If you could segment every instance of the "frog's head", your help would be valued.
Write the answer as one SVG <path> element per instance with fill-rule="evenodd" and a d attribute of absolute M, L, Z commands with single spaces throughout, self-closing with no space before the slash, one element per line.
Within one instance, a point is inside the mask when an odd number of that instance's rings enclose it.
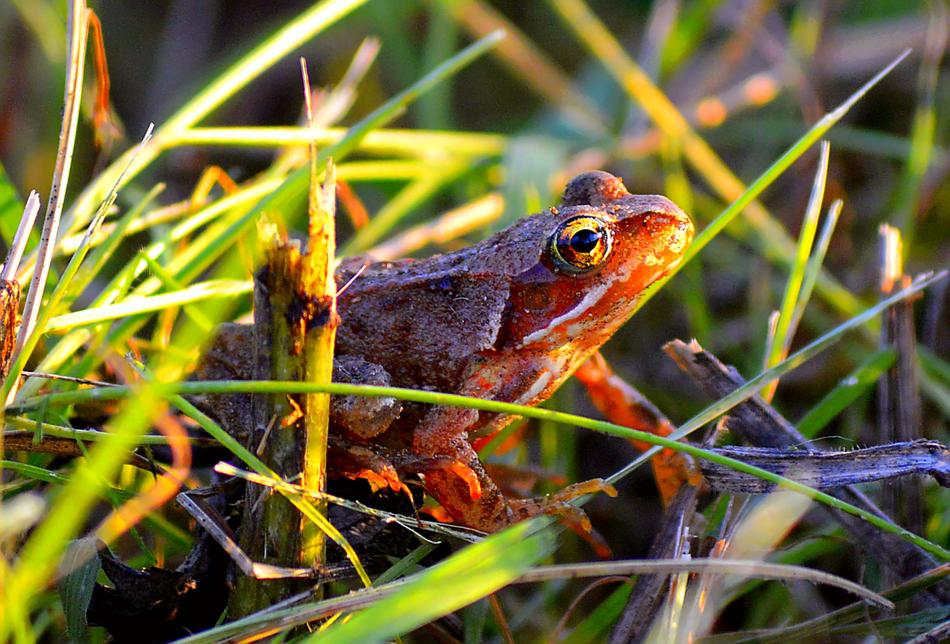
<path fill-rule="evenodd" d="M 631 195 L 619 178 L 605 172 L 589 172 L 576 177 L 566 186 L 560 207 L 531 218 L 540 220 L 538 229 L 545 237 L 539 260 L 512 280 L 501 337 L 507 346 L 566 356 L 573 365 L 601 345 L 634 312 L 637 302 L 645 289 L 666 275 L 680 262 L 693 235 L 692 221 L 681 209 L 665 197 L 654 195 Z"/>

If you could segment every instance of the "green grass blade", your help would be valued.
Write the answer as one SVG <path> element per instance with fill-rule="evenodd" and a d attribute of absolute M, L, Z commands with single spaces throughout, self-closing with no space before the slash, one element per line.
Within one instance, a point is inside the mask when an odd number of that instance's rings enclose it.
<path fill-rule="evenodd" d="M 339 622 L 309 637 L 307 641 L 325 644 L 360 642 L 384 642 L 469 604 L 502 588 L 550 553 L 554 544 L 553 532 L 544 528 L 552 523 L 550 519 L 542 518 L 520 523 L 489 537 L 485 541 L 468 547 L 441 563 L 413 577 L 398 593 L 383 599 L 344 622 Z"/>
<path fill-rule="evenodd" d="M 944 360 L 927 348 L 922 345 L 918 345 L 917 349 L 918 357 L 923 368 L 926 371 L 945 385 L 950 387 L 950 363 Z"/>
<path fill-rule="evenodd" d="M 140 257 L 145 261 L 152 273 L 161 280 L 166 290 L 171 292 L 184 290 L 186 287 L 177 280 L 162 266 L 155 260 L 145 253 L 139 253 Z M 201 332 L 209 335 L 213 330 L 213 323 L 196 307 L 186 305 L 183 310 Z"/>
<path fill-rule="evenodd" d="M 861 326 L 890 306 L 918 292 L 947 273 L 917 279 L 911 286 L 898 292 L 816 340 L 771 369 L 764 371 L 695 416 L 666 438 L 615 424 L 549 410 L 462 396 L 396 388 L 340 384 L 317 386 L 311 383 L 254 381 L 232 381 L 169 383 L 161 386 L 167 394 L 252 392 L 259 393 L 322 393 L 391 396 L 406 400 L 440 405 L 459 406 L 580 426 L 624 438 L 643 441 L 658 446 L 648 450 L 642 456 L 608 478 L 608 482 L 616 482 L 650 459 L 659 447 L 666 447 L 712 461 L 798 492 L 812 499 L 857 516 L 885 531 L 895 534 L 943 560 L 950 560 L 950 551 L 877 516 L 820 491 L 746 463 L 679 441 L 684 437 L 727 412 L 731 408 L 752 396 L 760 389 L 802 364 L 839 340 L 844 333 Z M 24 408 L 45 404 L 71 404 L 75 402 L 118 399 L 129 395 L 130 389 L 126 387 L 96 388 L 52 394 L 22 401 L 17 407 Z M 230 440 L 238 450 L 247 451 L 218 427 L 213 436 L 221 440 Z"/>
<path fill-rule="evenodd" d="M 764 366 L 767 368 L 779 363 L 790 347 L 796 329 L 794 325 L 794 312 L 798 305 L 803 288 L 806 266 L 811 252 L 823 201 L 829 161 L 830 145 L 825 140 L 820 147 L 819 160 L 811 193 L 806 208 L 794 258 L 784 291 L 774 338 Z"/>
<path fill-rule="evenodd" d="M 18 383 L 22 371 L 40 339 L 48 330 L 49 322 L 62 301 L 69 295 L 76 297 L 79 293 L 71 293 L 70 287 L 84 260 L 90 249 L 90 245 L 110 207 L 115 201 L 119 184 L 129 166 L 126 166 L 100 206 L 88 227 L 79 247 L 71 258 L 44 307 L 39 311 L 34 320 L 31 332 L 24 325 L 19 331 L 18 342 L 19 349 L 3 383 L 2 392 L 2 399 L 7 401 L 11 392 Z M 130 163 L 134 161 L 143 148 L 148 144 L 153 131 L 150 124 L 141 143 L 131 151 Z M 55 241 L 56 225 L 49 230 Z M 24 304 L 24 316 L 26 316 L 29 306 L 28 302 Z M 30 294 L 34 286 L 39 286 L 34 279 Z M 23 333 L 30 333 L 27 337 L 23 339 Z"/>
<path fill-rule="evenodd" d="M 90 538 L 76 540 L 70 544 L 63 561 L 64 567 L 70 571 L 58 584 L 59 593 L 66 619 L 67 632 L 71 641 L 78 642 L 87 639 L 87 624 L 86 615 L 101 566 L 97 553 L 96 538 Z"/>
<path fill-rule="evenodd" d="M 874 353 L 846 377 L 801 419 L 797 425 L 798 431 L 807 438 L 813 438 L 835 417 L 864 393 L 874 386 L 883 373 L 892 366 L 896 358 L 896 352 L 891 348 L 885 348 Z"/>
<path fill-rule="evenodd" d="M 359 151 L 373 154 L 411 157 L 478 156 L 496 156 L 504 153 L 508 137 L 498 134 L 471 132 L 395 129 L 377 129 L 367 134 L 359 144 Z M 349 129 L 340 127 L 309 129 L 305 127 L 279 126 L 260 126 L 256 127 L 196 127 L 183 131 L 166 142 L 169 147 L 180 146 L 204 146 L 276 148 L 288 146 L 306 147 L 312 140 L 319 147 L 337 144 L 348 134 Z"/>
<path fill-rule="evenodd" d="M 791 328 L 797 328 L 803 316 L 815 285 L 819 277 L 823 263 L 843 206 L 842 200 L 835 200 L 830 206 L 816 246 L 805 268 L 803 282 L 792 316 Z M 790 348 L 786 345 L 786 351 Z"/>
<path fill-rule="evenodd" d="M 340 252 L 341 257 L 360 253 L 371 247 L 393 229 L 399 221 L 420 204 L 429 199 L 446 185 L 454 181 L 471 166 L 469 162 L 461 160 L 447 163 L 437 170 L 433 170 L 430 174 L 411 183 L 390 200 L 386 204 L 376 215 L 372 217 L 367 225 L 357 231 Z"/>
<path fill-rule="evenodd" d="M 251 293 L 254 285 L 249 281 L 235 280 L 212 280 L 195 284 L 178 291 L 140 298 L 129 299 L 117 304 L 103 306 L 65 314 L 51 318 L 46 327 L 47 332 L 66 330 L 121 318 L 126 318 L 205 300 L 237 297 Z"/>
<path fill-rule="evenodd" d="M 146 195 L 117 222 L 110 235 L 90 253 L 87 260 L 76 274 L 71 289 L 71 297 L 66 302 L 70 303 L 83 292 L 96 277 L 102 274 L 106 263 L 113 255 L 124 239 L 129 229 L 164 188 L 164 185 L 160 184 L 152 188 Z M 90 246 L 95 245 L 95 235 L 88 242 Z M 85 238 L 80 244 L 80 249 L 85 242 Z"/>
<path fill-rule="evenodd" d="M 272 67 L 277 62 L 366 2 L 366 0 L 325 0 L 312 6 L 268 37 L 232 65 L 183 106 L 157 130 L 153 141 L 133 163 L 129 163 L 129 153 L 123 154 L 83 190 L 63 219 L 63 228 L 67 233 L 85 224 L 107 187 L 114 183 L 124 167 L 129 166 L 125 182 L 135 177 L 163 152 L 165 139 L 198 123 L 256 78 Z"/>
<path fill-rule="evenodd" d="M 632 583 L 628 581 L 622 584 L 594 609 L 561 641 L 565 644 L 590 644 L 604 641 L 606 637 L 606 632 L 618 619 L 626 606 L 633 589 Z"/>

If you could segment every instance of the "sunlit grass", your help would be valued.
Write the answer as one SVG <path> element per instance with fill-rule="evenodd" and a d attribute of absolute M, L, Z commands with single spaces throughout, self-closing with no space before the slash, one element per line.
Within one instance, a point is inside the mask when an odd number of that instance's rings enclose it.
<path fill-rule="evenodd" d="M 927 56 L 919 72 L 915 115 L 906 138 L 837 124 L 902 58 L 897 59 L 821 118 L 770 133 L 790 145 L 746 182 L 710 144 L 729 130 L 699 130 L 691 113 L 664 92 L 663 80 L 692 63 L 715 28 L 715 2 L 689 3 L 667 26 L 669 35 L 651 67 L 631 55 L 581 0 L 552 0 L 542 10 L 561 15 L 560 38 L 575 39 L 596 70 L 566 72 L 533 33 L 480 1 L 419 6 L 429 30 L 420 52 L 413 35 L 398 28 L 414 8 L 389 6 L 383 20 L 391 21 L 377 61 L 373 39 L 354 38 L 339 58 L 354 56 L 349 72 L 326 95 L 331 122 L 314 126 L 227 126 L 216 119 L 243 89 L 309 40 L 364 19 L 380 0 L 324 0 L 284 23 L 198 89 L 137 151 L 132 146 L 83 186 L 74 181 L 53 255 L 58 258 L 35 325 L 4 386 L 10 392 L 21 374 L 60 374 L 93 381 L 87 384 L 32 375 L 23 381 L 5 419 L 5 431 L 32 432 L 34 442 L 66 438 L 82 456 L 68 460 L 4 450 L 0 464 L 0 543 L 1 641 L 12 635 L 23 641 L 62 636 L 63 611 L 50 589 L 71 540 L 86 533 L 116 539 L 130 529 L 128 561 L 178 560 L 193 540 L 180 518 L 154 511 L 136 527 L 116 521 L 98 534 L 89 517 L 99 506 L 114 520 L 125 503 L 148 491 L 153 481 L 123 466 L 133 446 L 168 446 L 169 438 L 149 431 L 164 413 L 189 417 L 211 437 L 189 440 L 196 449 L 214 439 L 341 546 L 366 590 L 249 617 L 187 639 L 202 642 L 289 628 L 320 617 L 338 616 L 299 640 L 386 641 L 475 602 L 486 608 L 463 625 L 472 640 L 491 637 L 506 615 L 519 638 L 556 626 L 569 642 L 602 641 L 625 607 L 630 584 L 566 609 L 576 591 L 568 584 L 539 585 L 508 605 L 501 589 L 526 574 L 539 584 L 571 576 L 567 568 L 537 570 L 538 564 L 577 556 L 562 528 L 547 519 L 523 523 L 430 562 L 434 545 L 426 543 L 376 578 L 363 569 L 356 552 L 302 490 L 280 477 L 184 395 L 203 393 L 344 393 L 381 396 L 511 414 L 545 423 L 539 449 L 543 466 L 577 462 L 562 434 L 574 426 L 658 446 L 607 476 L 613 482 L 629 476 L 662 445 L 774 482 L 808 498 L 855 515 L 944 561 L 950 559 L 938 527 L 913 535 L 883 518 L 822 492 L 683 440 L 810 360 L 847 360 L 835 368 L 849 375 L 799 404 L 799 432 L 812 439 L 840 417 L 870 419 L 857 408 L 896 359 L 895 350 L 868 345 L 877 335 L 877 316 L 891 304 L 918 294 L 938 278 L 927 277 L 880 303 L 868 305 L 852 279 L 833 277 L 826 264 L 844 202 L 824 206 L 824 192 L 832 193 L 836 156 L 845 148 L 904 161 L 903 173 L 891 199 L 911 253 L 927 169 L 947 155 L 939 145 L 940 32 L 932 21 Z M 578 414 L 405 389 L 281 382 L 185 381 L 218 322 L 248 317 L 259 245 L 254 226 L 264 214 L 292 230 L 302 226 L 308 187 L 332 158 L 339 179 L 365 186 L 371 202 L 369 225 L 352 231 L 343 222 L 340 257 L 370 251 L 387 259 L 459 246 L 506 222 L 522 201 L 541 211 L 564 177 L 551 177 L 547 167 L 588 169 L 583 160 L 628 169 L 634 177 L 657 159 L 665 174 L 667 194 L 696 215 L 699 233 L 680 268 L 699 292 L 684 294 L 694 332 L 716 344 L 726 333 L 708 269 L 723 233 L 744 241 L 776 272 L 770 305 L 778 311 L 761 370 L 734 392 L 690 415 L 690 404 L 664 410 L 683 421 L 667 439 Z M 564 121 L 538 118 L 516 132 L 500 117 L 497 132 L 465 131 L 458 107 L 461 71 L 489 53 Z M 170 204 L 161 180 L 181 149 L 274 154 L 264 170 L 229 187 Z M 836 144 L 823 147 L 810 201 L 790 207 L 805 216 L 796 242 L 774 212 L 758 200 L 823 138 Z M 808 526 L 809 538 L 837 540 L 788 546 L 781 535 L 755 558 L 813 566 L 831 549 L 840 555 L 851 545 L 846 534 L 816 520 Z M 945 415 L 950 412 L 950 366 L 920 345 L 921 390 Z M 56 14 L 45 2 L 35 11 L 19 1 L 16 8 L 47 56 L 64 55 L 58 28 L 44 28 L 40 16 Z M 821 636 L 822 628 L 848 628 L 863 614 L 857 605 L 767 634 Z M 816 56 L 817 14 L 796 10 L 789 45 L 801 56 Z M 752 600 L 748 584 L 719 598 L 721 604 L 755 600 L 764 616 L 786 597 L 780 585 Z M 630 133 L 616 126 L 640 105 L 653 138 L 633 153 Z M 377 64 L 393 95 L 348 113 L 357 95 L 374 82 Z M 622 109 L 591 91 L 586 74 L 616 85 L 627 97 Z M 0 214 L 6 231 L 23 206 L 15 195 L 4 201 L 8 178 L 0 171 Z M 926 579 L 884 594 L 892 599 L 911 596 L 946 573 L 946 563 Z M 688 618 L 690 581 L 666 623 Z M 392 79 L 422 64 L 403 91 L 393 90 Z M 80 427 L 92 410 L 106 418 L 101 431 Z M 761 348 L 766 329 L 752 329 L 743 345 Z M 23 282 L 33 274 L 34 250 L 18 271 Z M 491 457 L 521 464 L 529 449 Z M 637 567 L 606 566 L 606 574 L 632 575 Z M 618 512 L 636 512 L 625 498 L 610 506 Z M 311 168 L 302 151 L 310 143 L 318 148 Z M 82 601 L 64 611 L 73 628 Z M 674 275 L 642 297 L 645 306 Z M 407 55 L 400 63 L 385 57 L 392 49 Z M 463 32 L 480 38 L 466 47 L 459 37 Z M 507 432 L 485 450 L 494 453 Z M 490 618 L 485 598 L 495 594 Z M 538 150 L 556 155 L 532 160 Z M 566 393 L 556 405 L 573 404 Z M 702 636 L 711 626 L 692 626 Z"/>

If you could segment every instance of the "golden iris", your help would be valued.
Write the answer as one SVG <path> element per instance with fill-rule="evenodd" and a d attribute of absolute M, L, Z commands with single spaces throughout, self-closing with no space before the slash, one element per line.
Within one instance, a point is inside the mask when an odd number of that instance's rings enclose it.
<path fill-rule="evenodd" d="M 610 253 L 612 242 L 611 231 L 607 223 L 596 217 L 581 215 L 567 220 L 561 224 L 551 238 L 550 253 L 557 267 L 568 272 L 578 273 L 590 270 L 602 264 Z"/>

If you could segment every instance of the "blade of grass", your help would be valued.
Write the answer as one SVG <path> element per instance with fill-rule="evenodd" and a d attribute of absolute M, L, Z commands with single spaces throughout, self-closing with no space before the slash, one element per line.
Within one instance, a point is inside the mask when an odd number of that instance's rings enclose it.
<path fill-rule="evenodd" d="M 564 564 L 535 567 L 523 574 L 515 583 L 535 583 L 556 579 L 574 579 L 620 575 L 698 573 L 724 575 L 738 575 L 766 579 L 803 580 L 830 585 L 846 590 L 881 607 L 888 608 L 894 606 L 891 601 L 861 585 L 838 576 L 802 566 L 768 562 L 753 558 L 752 553 L 744 553 L 750 556 L 721 559 L 717 558 L 628 560 L 593 563 Z M 759 539 L 759 535 L 750 535 L 753 540 Z"/>
<path fill-rule="evenodd" d="M 797 328 L 803 316 L 818 277 L 844 203 L 840 199 L 834 201 L 830 206 L 816 246 L 809 259 L 804 271 L 804 276 L 801 290 L 792 315 L 791 328 Z M 786 345 L 786 354 L 790 347 Z"/>
<path fill-rule="evenodd" d="M 225 103 L 230 98 L 288 54 L 362 5 L 367 0 L 325 0 L 314 5 L 286 24 L 253 48 L 185 104 L 156 131 L 154 140 L 133 163 L 129 163 L 130 157 L 128 152 L 115 161 L 84 189 L 64 217 L 63 226 L 69 232 L 84 225 L 93 212 L 95 206 L 125 167 L 129 166 L 124 181 L 131 180 L 155 160 L 164 149 L 164 141 L 194 125 Z"/>
<path fill-rule="evenodd" d="M 762 372 L 731 393 L 699 413 L 666 438 L 615 424 L 560 412 L 462 396 L 396 388 L 334 383 L 322 386 L 299 382 L 231 381 L 172 383 L 160 386 L 168 394 L 221 393 L 251 392 L 256 393 L 311 393 L 315 392 L 395 397 L 405 400 L 439 405 L 458 406 L 579 426 L 628 439 L 643 441 L 656 445 L 626 467 L 607 478 L 607 482 L 616 482 L 650 459 L 659 447 L 667 447 L 744 472 L 800 493 L 812 499 L 861 518 L 882 530 L 895 534 L 943 560 L 950 560 L 950 552 L 871 513 L 807 486 L 746 463 L 685 443 L 677 441 L 724 414 L 733 407 L 754 395 L 760 388 L 796 368 L 836 342 L 846 332 L 860 327 L 889 306 L 914 294 L 944 276 L 946 272 L 918 279 L 909 287 L 884 300 L 814 341 L 771 369 Z M 22 409 L 43 405 L 66 404 L 123 398 L 131 394 L 129 387 L 111 387 L 56 393 L 22 401 L 15 408 Z"/>
<path fill-rule="evenodd" d="M 945 417 L 950 417 L 950 380 L 947 371 L 950 366 L 945 362 L 920 345 L 918 345 L 918 356 L 922 368 L 920 372 L 920 383 L 921 389 L 942 411 Z"/>
<path fill-rule="evenodd" d="M 46 328 L 47 332 L 66 330 L 110 320 L 135 316 L 204 300 L 235 297 L 251 293 L 254 287 L 250 281 L 234 280 L 213 280 L 194 284 L 178 291 L 145 297 L 128 299 L 118 304 L 108 305 L 65 314 L 51 318 Z"/>
<path fill-rule="evenodd" d="M 744 192 L 696 235 L 679 265 L 668 275 L 647 289 L 641 296 L 637 306 L 638 311 L 680 270 L 707 245 L 795 161 L 847 113 L 854 104 L 897 65 L 906 56 L 905 52 L 851 95 L 846 100 L 816 123 L 746 188 Z M 855 297 L 845 290 L 847 301 L 853 302 Z M 833 299 L 839 296 L 827 291 L 825 295 Z M 845 308 L 850 312 L 854 307 L 849 304 Z M 816 287 L 820 282 L 820 278 L 816 277 Z"/>
<path fill-rule="evenodd" d="M 836 416 L 877 383 L 878 379 L 892 366 L 896 358 L 896 351 L 892 348 L 879 349 L 840 382 L 837 386 L 826 394 L 796 425 L 799 432 L 807 438 L 813 438 Z"/>
<path fill-rule="evenodd" d="M 88 23 L 88 10 L 83 0 L 72 0 L 69 4 L 68 54 L 63 114 L 56 160 L 45 220 L 37 253 L 39 268 L 33 275 L 28 293 L 23 306 L 22 320 L 14 353 L 14 367 L 10 367 L 13 375 L 12 382 L 16 383 L 20 372 L 14 368 L 35 328 L 58 233 L 65 194 L 67 187 L 78 120 L 83 82 Z M 3 401 L 7 399 L 13 387 L 6 385 L 12 380 L 8 377 L 3 389 Z"/>
<path fill-rule="evenodd" d="M 164 184 L 158 184 L 151 189 L 141 200 L 115 223 L 109 235 L 102 239 L 102 243 L 98 245 L 94 244 L 102 229 L 101 225 L 94 229 L 90 227 L 91 235 L 88 233 L 81 238 L 74 251 L 79 252 L 84 245 L 94 249 L 73 278 L 69 296 L 64 301 L 69 304 L 85 291 L 88 286 L 95 278 L 103 273 L 103 268 L 115 252 L 136 221 L 140 219 L 144 211 L 164 189 Z M 100 211 L 107 212 L 107 206 Z"/>
<path fill-rule="evenodd" d="M 117 195 L 118 180 L 92 220 L 80 245 L 65 269 L 42 311 L 36 310 L 32 322 L 32 327 L 28 330 L 25 324 L 21 327 L 18 337 L 18 351 L 3 384 L 2 398 L 9 401 L 16 393 L 21 373 L 41 337 L 46 333 L 53 314 L 70 292 L 71 283 L 81 266 L 90 247 L 90 243 Z M 151 136 L 152 126 L 150 125 L 138 147 L 133 149 L 132 161 L 137 152 L 146 146 Z M 36 278 L 46 271 L 42 270 L 33 275 Z M 40 257 L 44 257 L 46 252 L 40 251 Z M 50 263 L 43 261 L 47 270 Z M 33 284 L 38 284 L 34 278 Z M 27 310 L 24 304 L 24 312 Z"/>
<path fill-rule="evenodd" d="M 161 280 L 167 291 L 172 292 L 185 290 L 187 287 L 184 286 L 169 273 L 155 260 L 150 257 L 145 253 L 139 253 L 139 255 L 147 264 L 151 272 Z M 211 322 L 197 307 L 191 306 L 184 306 L 183 309 L 185 313 L 200 330 L 209 335 L 213 330 L 213 326 Z"/>
<path fill-rule="evenodd" d="M 450 14 L 450 10 L 446 3 L 430 2 L 426 8 L 428 12 L 428 26 L 422 53 L 422 68 L 430 68 L 447 58 L 457 48 L 458 30 Z M 418 122 L 434 128 L 450 130 L 453 126 L 453 114 L 452 107 L 453 89 L 450 83 L 445 83 L 420 99 L 417 105 Z"/>
<path fill-rule="evenodd" d="M 442 214 L 436 218 L 413 227 L 389 238 L 367 251 L 375 259 L 385 261 L 407 256 L 416 251 L 429 245 L 440 245 L 487 226 L 494 222 L 504 213 L 504 197 L 494 191 Z"/>
<path fill-rule="evenodd" d="M 385 204 L 376 215 L 371 218 L 368 224 L 356 232 L 340 251 L 342 257 L 357 254 L 368 249 L 381 239 L 408 214 L 415 208 L 433 196 L 441 189 L 455 180 L 470 168 L 470 163 L 466 161 L 457 161 L 444 164 L 438 169 L 408 185 Z"/>
<path fill-rule="evenodd" d="M 798 306 L 803 288 L 806 266 L 811 253 L 823 201 L 829 161 L 830 147 L 827 141 L 823 141 L 820 146 L 819 158 L 812 189 L 806 208 L 794 258 L 783 295 L 773 346 L 767 357 L 765 368 L 771 367 L 778 363 L 787 353 L 796 330 L 794 324 L 794 312 Z"/>
<path fill-rule="evenodd" d="M 782 226 L 771 217 L 760 203 L 753 201 L 762 190 L 752 190 L 759 181 L 746 188 L 701 137 L 697 135 L 674 105 L 626 53 L 610 32 L 596 17 L 582 0 L 549 0 L 571 31 L 602 63 L 633 100 L 640 104 L 662 131 L 681 144 L 685 158 L 723 198 L 741 206 L 738 211 L 745 209 L 749 222 L 760 233 L 766 255 L 787 265 L 791 264 L 794 253 L 794 245 Z M 850 107 L 910 52 L 906 51 L 837 108 L 823 117 L 790 149 L 796 153 L 790 157 L 787 151 L 765 175 L 793 160 L 820 138 L 832 125 L 843 117 Z M 831 306 L 852 316 L 862 308 L 857 298 L 826 273 L 821 273 L 816 288 Z M 723 219 L 721 215 L 697 237 L 687 254 L 687 259 L 691 257 L 731 219 Z M 761 188 L 773 180 L 772 176 Z"/>
<path fill-rule="evenodd" d="M 399 560 L 388 569 L 377 577 L 373 585 L 377 587 L 396 580 L 406 575 L 437 547 L 435 544 L 423 543 L 407 555 Z"/>
<path fill-rule="evenodd" d="M 503 153 L 507 143 L 507 137 L 499 134 L 449 131 L 386 129 L 377 129 L 366 134 L 357 149 L 362 152 L 379 155 L 391 155 L 411 157 L 444 157 L 449 155 L 486 156 L 497 156 Z M 307 146 L 311 140 L 321 147 L 339 143 L 350 131 L 346 128 L 315 128 L 311 135 L 307 128 L 286 126 L 262 126 L 258 127 L 198 127 L 187 129 L 165 140 L 166 147 L 193 146 L 248 147 L 273 148 L 291 146 Z"/>
<path fill-rule="evenodd" d="M 609 628 L 614 625 L 623 612 L 633 590 L 632 583 L 624 583 L 592 610 L 588 612 L 586 616 L 561 642 L 565 644 L 586 644 L 606 641 L 606 633 Z"/>
<path fill-rule="evenodd" d="M 77 441 L 93 443 L 109 440 L 109 434 L 103 431 L 90 429 L 78 429 L 52 424 L 48 422 L 40 422 L 27 418 L 12 416 L 5 419 L 8 427 L 37 432 L 41 431 L 44 436 L 67 438 Z M 146 435 L 138 437 L 135 445 L 168 445 L 168 439 L 160 435 Z M 193 443 L 198 445 L 202 442 L 189 439 Z"/>
<path fill-rule="evenodd" d="M 540 518 L 519 523 L 461 551 L 450 558 L 413 577 L 401 587 L 399 593 L 382 599 L 346 621 L 336 623 L 322 632 L 313 635 L 305 641 L 318 641 L 322 643 L 384 642 L 446 614 L 463 607 L 503 587 L 517 578 L 553 549 L 554 539 L 550 530 L 551 518 Z"/>
<path fill-rule="evenodd" d="M 338 168 L 338 179 L 351 183 L 361 182 L 408 181 L 421 178 L 431 172 L 433 163 L 425 161 L 379 160 L 381 161 L 357 161 L 341 164 Z"/>

